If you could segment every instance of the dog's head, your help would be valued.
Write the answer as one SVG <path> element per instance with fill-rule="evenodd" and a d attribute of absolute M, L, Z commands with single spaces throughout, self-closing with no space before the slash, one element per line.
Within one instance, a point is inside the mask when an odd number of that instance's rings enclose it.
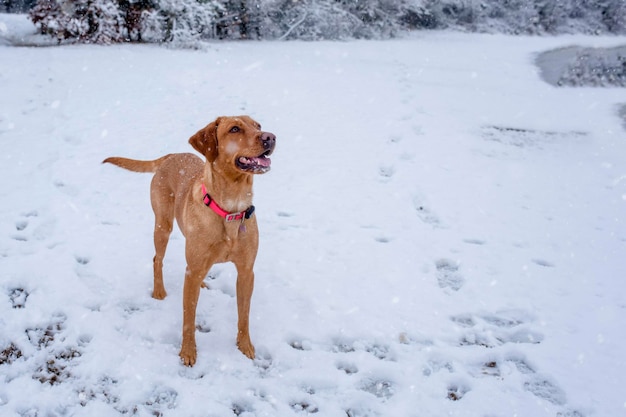
<path fill-rule="evenodd" d="M 220 117 L 215 120 L 192 136 L 189 141 L 193 148 L 204 155 L 209 163 L 218 164 L 225 170 L 233 169 L 239 172 L 250 174 L 261 174 L 270 170 L 271 164 L 270 156 L 275 148 L 276 138 L 274 134 L 262 131 L 260 124 L 248 116 L 236 116 L 234 117 Z"/>

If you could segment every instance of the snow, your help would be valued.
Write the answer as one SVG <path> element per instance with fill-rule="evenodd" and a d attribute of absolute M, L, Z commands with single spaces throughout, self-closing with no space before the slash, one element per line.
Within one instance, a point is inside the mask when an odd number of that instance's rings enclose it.
<path fill-rule="evenodd" d="M 136 45 L 23 48 L 0 45 L 0 175 L 4 189 L 0 209 L 0 408 L 1 416 L 300 416 L 617 416 L 626 413 L 625 363 L 626 277 L 626 133 L 617 112 L 625 93 L 619 88 L 557 88 L 542 81 L 534 64 L 538 53 L 567 46 L 614 47 L 624 38 L 571 36 L 549 38 L 422 32 L 410 38 L 388 41 L 315 42 L 235 42 L 210 44 L 205 51 L 183 51 Z M 152 214 L 149 201 L 149 177 L 99 164 L 107 156 L 153 159 L 166 153 L 191 151 L 186 139 L 219 115 L 249 114 L 278 137 L 271 172 L 255 178 L 255 203 L 261 235 L 251 316 L 251 335 L 258 354 L 251 362 L 236 349 L 235 269 L 227 263 L 211 270 L 198 307 L 198 364 L 188 369 L 179 363 L 185 241 L 177 230 L 172 236 L 163 267 L 168 298 L 152 300 Z M 0 15 L 0 37 L 13 36 L 27 26 L 16 16 Z"/>

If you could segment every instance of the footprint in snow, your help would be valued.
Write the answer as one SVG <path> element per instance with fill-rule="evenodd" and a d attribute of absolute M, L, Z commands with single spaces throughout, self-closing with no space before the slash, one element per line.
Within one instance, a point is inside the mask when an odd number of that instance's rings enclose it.
<path fill-rule="evenodd" d="M 389 345 L 376 342 L 371 342 L 355 340 L 350 340 L 343 338 L 336 338 L 333 342 L 331 349 L 332 352 L 341 353 L 366 352 L 372 355 L 376 358 L 383 361 L 396 361 L 396 356 Z"/>
<path fill-rule="evenodd" d="M 39 215 L 35 210 L 22 214 L 21 218 L 15 221 L 15 230 L 18 232 L 26 232 L 29 227 L 31 223 L 31 218 L 35 218 Z M 11 236 L 14 240 L 24 242 L 28 241 L 28 236 L 22 233 Z"/>
<path fill-rule="evenodd" d="M 27 228 L 28 224 L 28 220 L 27 220 L 23 219 L 25 220 L 20 220 L 15 223 L 15 227 L 17 231 L 22 231 Z"/>
<path fill-rule="evenodd" d="M 63 181 L 61 180 L 56 180 L 52 183 L 58 190 L 65 194 L 69 196 L 75 197 L 79 194 L 79 190 L 75 186 L 69 185 Z"/>
<path fill-rule="evenodd" d="M 23 353 L 12 341 L 8 346 L 0 348 L 0 361 L 0 365 L 8 364 L 9 365 L 22 357 L 23 357 Z"/>
<path fill-rule="evenodd" d="M 381 181 L 386 182 L 392 178 L 394 176 L 395 172 L 395 167 L 392 165 L 381 165 L 378 172 L 381 179 Z"/>
<path fill-rule="evenodd" d="M 310 414 L 316 414 L 319 410 L 318 406 L 314 402 L 307 400 L 301 400 L 299 401 L 295 401 L 290 403 L 290 407 L 295 411 L 299 413 Z"/>
<path fill-rule="evenodd" d="M 76 255 L 75 254 L 75 259 L 78 264 L 81 265 L 86 265 L 90 262 L 90 258 L 86 256 Z"/>
<path fill-rule="evenodd" d="M 538 265 L 544 267 L 550 268 L 555 266 L 553 263 L 544 259 L 538 258 L 534 259 L 532 259 L 533 262 Z"/>
<path fill-rule="evenodd" d="M 175 389 L 168 387 L 159 387 L 154 389 L 154 390 L 149 397 L 144 403 L 145 408 L 150 411 L 152 415 L 163 415 L 163 411 L 167 409 L 172 409 L 176 408 L 178 393 Z"/>
<path fill-rule="evenodd" d="M 265 373 L 270 370 L 273 364 L 273 359 L 270 353 L 265 349 L 261 347 L 256 349 L 256 354 L 253 364 L 260 370 L 261 374 Z"/>
<path fill-rule="evenodd" d="M 249 402 L 245 401 L 239 401 L 237 402 L 236 402 L 231 405 L 231 409 L 235 415 L 235 416 L 239 416 L 245 413 L 251 413 L 255 412 L 253 407 Z"/>
<path fill-rule="evenodd" d="M 532 378 L 528 381 L 524 383 L 524 389 L 537 397 L 556 405 L 564 405 L 566 402 L 566 396 L 564 391 L 555 383 L 548 378 L 537 375 Z"/>
<path fill-rule="evenodd" d="M 445 290 L 459 291 L 465 283 L 465 280 L 459 272 L 459 267 L 457 263 L 448 259 L 443 258 L 435 261 L 436 271 L 436 275 L 439 287 Z"/>
<path fill-rule="evenodd" d="M 29 296 L 29 292 L 23 288 L 19 287 L 9 289 L 8 293 L 12 306 L 12 308 L 16 309 L 20 309 L 25 308 L 26 302 Z"/>
<path fill-rule="evenodd" d="M 345 372 L 348 375 L 352 375 L 357 373 L 358 372 L 358 368 L 354 363 L 346 362 L 338 362 L 336 366 L 338 370 Z"/>
<path fill-rule="evenodd" d="M 540 344 L 544 339 L 544 335 L 534 330 L 529 326 L 534 322 L 534 317 L 529 313 L 522 310 L 510 310 L 501 312 L 494 314 L 481 314 L 475 315 L 469 314 L 459 315 L 451 317 L 451 321 L 463 328 L 468 329 L 460 340 L 460 346 L 481 346 L 489 348 L 506 344 Z"/>
<path fill-rule="evenodd" d="M 73 377 L 72 372 L 73 360 L 82 356 L 81 351 L 74 347 L 69 346 L 56 351 L 47 357 L 44 364 L 40 365 L 36 370 L 32 377 L 43 384 L 55 385 L 60 384 Z"/>
<path fill-rule="evenodd" d="M 430 360 L 422 367 L 422 374 L 427 377 L 442 371 L 446 371 L 449 373 L 454 373 L 454 367 L 450 362 L 437 360 Z"/>
<path fill-rule="evenodd" d="M 471 390 L 464 384 L 453 383 L 448 386 L 447 399 L 454 401 L 459 401 Z"/>
<path fill-rule="evenodd" d="M 487 242 L 485 240 L 474 238 L 469 238 L 467 239 L 463 239 L 463 242 L 468 244 L 475 245 L 483 245 Z"/>
<path fill-rule="evenodd" d="M 360 389 L 365 392 L 367 392 L 381 399 L 386 400 L 390 398 L 395 394 L 395 390 L 394 383 L 386 379 L 382 378 L 368 378 L 361 383 Z"/>
<path fill-rule="evenodd" d="M 413 199 L 413 205 L 417 215 L 423 222 L 435 228 L 442 227 L 441 222 L 438 216 L 434 213 L 432 211 L 425 202 L 424 199 L 416 195 Z"/>
<path fill-rule="evenodd" d="M 66 329 L 65 322 L 67 318 L 64 314 L 60 313 L 52 317 L 51 322 L 47 325 L 28 328 L 25 331 L 27 337 L 33 346 L 39 349 L 43 349 L 48 347 L 54 343 L 59 338 L 58 335 Z"/>

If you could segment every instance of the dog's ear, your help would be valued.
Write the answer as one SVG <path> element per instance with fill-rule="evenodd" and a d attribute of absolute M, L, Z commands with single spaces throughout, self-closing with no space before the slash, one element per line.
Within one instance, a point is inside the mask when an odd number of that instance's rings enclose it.
<path fill-rule="evenodd" d="M 192 136 L 189 140 L 189 142 L 193 148 L 205 156 L 209 162 L 213 162 L 217 157 L 218 152 L 217 141 L 217 128 L 219 124 L 220 118 L 218 118 Z"/>

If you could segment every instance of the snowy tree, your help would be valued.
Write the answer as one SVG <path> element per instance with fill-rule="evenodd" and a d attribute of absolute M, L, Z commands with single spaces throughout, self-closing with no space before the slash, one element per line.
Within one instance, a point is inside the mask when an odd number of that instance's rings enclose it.
<path fill-rule="evenodd" d="M 125 22 L 120 10 L 115 3 L 107 0 L 95 0 L 91 1 L 86 1 L 87 8 L 85 12 L 85 19 L 87 20 L 89 29 L 84 39 L 89 42 L 109 44 L 115 42 L 120 42 L 126 39 L 125 30 Z"/>
<path fill-rule="evenodd" d="M 118 42 L 124 40 L 124 20 L 116 4 L 108 0 L 39 0 L 30 13 L 31 20 L 39 27 L 41 33 L 52 35 L 60 41 L 73 38 L 83 42 L 108 44 L 114 42 Z"/>
<path fill-rule="evenodd" d="M 129 41 L 136 40 L 141 42 L 142 38 L 144 13 L 148 13 L 156 8 L 156 2 L 153 0 L 118 0 L 118 5 L 124 17 L 127 39 Z"/>
<path fill-rule="evenodd" d="M 0 0 L 0 12 L 18 13 L 22 13 L 26 12 L 34 6 L 37 0 Z"/>
<path fill-rule="evenodd" d="M 626 0 L 611 0 L 606 2 L 602 15 L 602 20 L 609 32 L 616 33 L 626 33 Z"/>
<path fill-rule="evenodd" d="M 370 38 L 386 38 L 394 36 L 406 27 L 414 27 L 421 22 L 426 21 L 430 16 L 420 1 L 400 0 L 269 0 L 261 2 L 253 2 L 253 7 L 248 3 L 247 11 L 250 17 L 251 26 L 264 38 L 317 40 L 322 39 Z"/>
<path fill-rule="evenodd" d="M 255 13 L 255 8 L 260 8 L 260 0 L 256 1 L 238 0 L 222 0 L 221 9 L 218 13 L 215 27 L 216 29 L 215 33 L 217 38 L 222 39 L 257 39 L 261 37 L 259 30 L 258 13 Z"/>
<path fill-rule="evenodd" d="M 195 46 L 200 39 L 214 37 L 214 26 L 218 14 L 223 8 L 220 2 L 213 0 L 157 0 L 156 10 L 144 12 L 143 17 L 144 21 L 142 25 L 148 41 L 159 42 L 170 42 L 177 46 L 182 46 L 186 47 Z"/>
<path fill-rule="evenodd" d="M 30 15 L 42 32 L 55 36 L 60 40 L 74 38 L 84 42 L 107 43 L 132 40 L 174 44 L 178 46 L 195 46 L 201 39 L 301 39 L 305 40 L 394 37 L 403 31 L 426 28 L 450 28 L 474 31 L 540 35 L 563 33 L 626 33 L 626 0 L 620 0 L 73 0 L 39 0 Z"/>
<path fill-rule="evenodd" d="M 466 0 L 427 0 L 425 5 L 434 17 L 438 27 L 459 27 L 470 30 L 500 32 L 522 34 L 590 33 L 594 34 L 607 33 L 626 33 L 626 1 L 622 0 Z"/>

